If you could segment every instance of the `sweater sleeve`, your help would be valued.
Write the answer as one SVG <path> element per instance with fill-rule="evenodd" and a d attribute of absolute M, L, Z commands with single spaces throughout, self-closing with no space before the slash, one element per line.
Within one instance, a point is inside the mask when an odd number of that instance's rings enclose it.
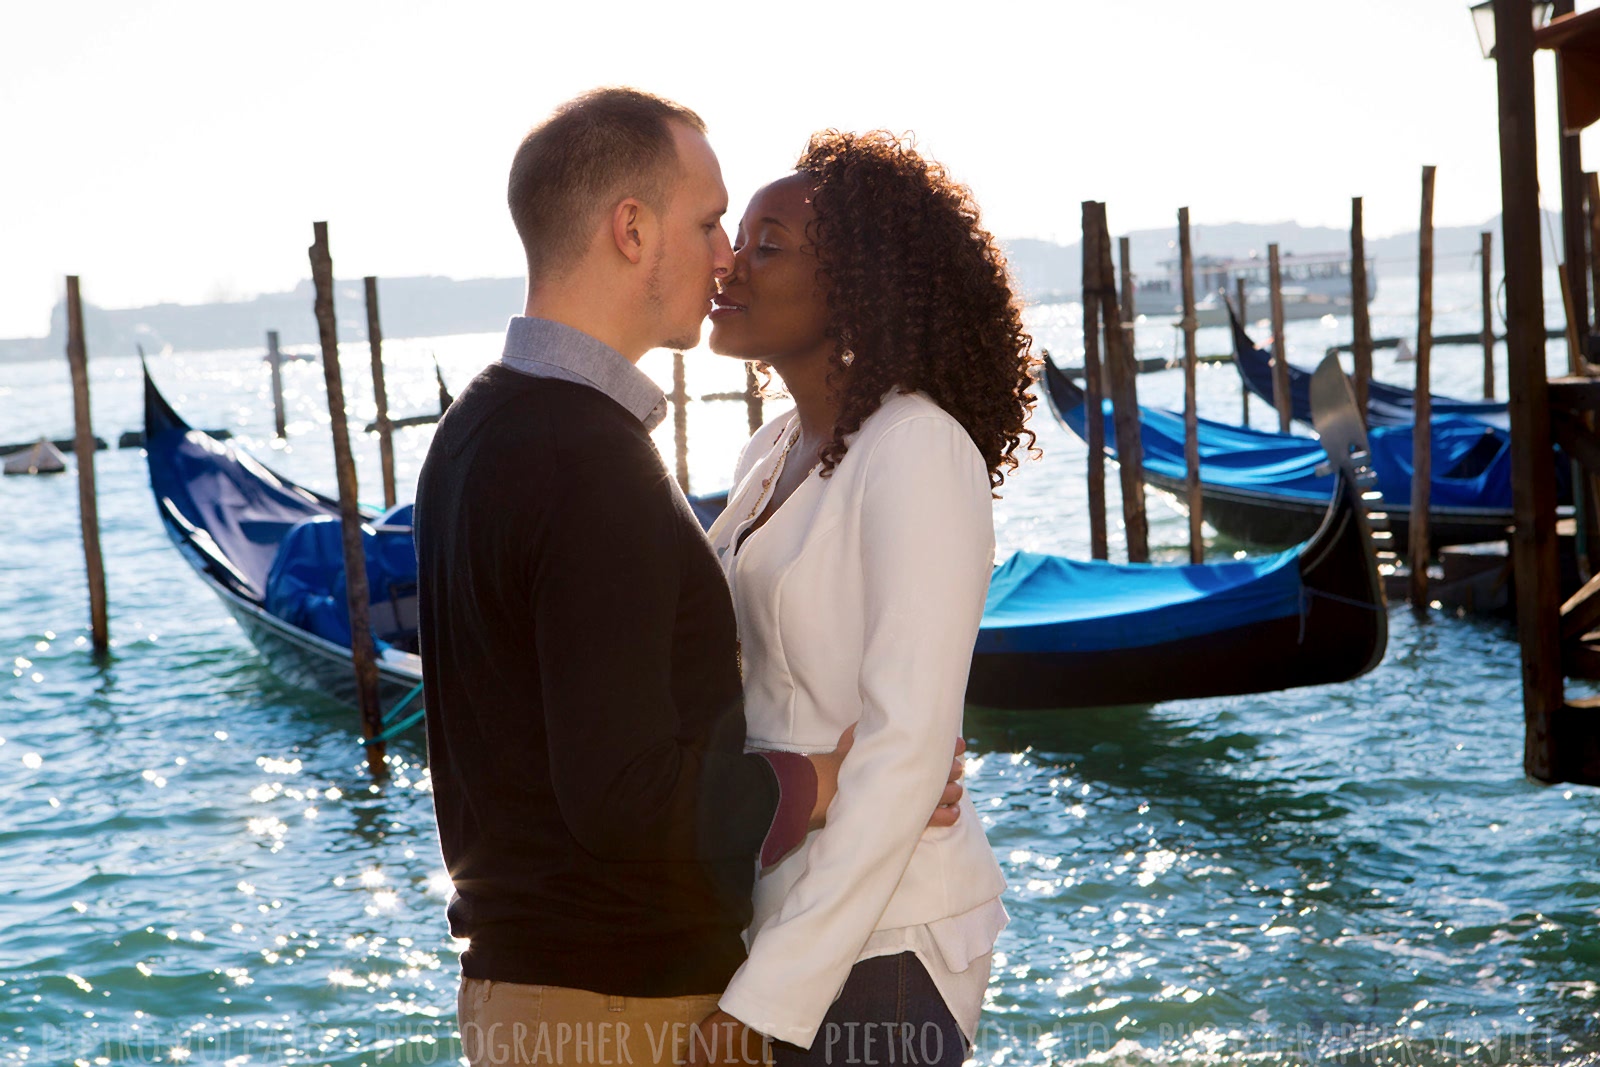
<path fill-rule="evenodd" d="M 538 655 L 550 757 L 549 773 L 562 818 L 581 847 L 602 860 L 755 858 L 772 826 L 780 797 L 779 779 L 768 760 L 742 753 L 743 711 L 734 686 L 724 707 L 708 709 L 715 749 L 688 737 L 672 693 L 673 646 L 681 601 L 727 596 L 725 589 L 682 590 L 678 553 L 684 525 L 664 473 L 650 464 L 588 463 L 569 480 L 564 501 L 553 509 L 528 566 L 534 622 L 533 654 Z"/>
<path fill-rule="evenodd" d="M 947 778 L 954 745 L 961 730 L 966 680 L 988 586 L 994 545 L 990 485 L 982 458 L 959 426 L 941 417 L 915 417 L 888 429 L 867 461 L 861 505 L 861 562 L 864 647 L 859 682 L 862 707 L 854 746 L 843 762 L 826 824 L 812 839 L 805 868 L 775 915 L 757 932 L 748 958 L 719 1000 L 722 1008 L 754 1030 L 808 1048 L 911 859 L 926 829 Z"/>

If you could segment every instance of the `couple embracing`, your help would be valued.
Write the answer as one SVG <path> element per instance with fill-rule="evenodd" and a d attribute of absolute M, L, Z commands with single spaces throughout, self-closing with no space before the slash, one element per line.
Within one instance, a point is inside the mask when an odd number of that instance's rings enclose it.
<path fill-rule="evenodd" d="M 526 313 L 510 321 L 502 360 L 481 372 L 441 420 L 419 480 L 416 511 L 429 760 L 443 856 L 455 889 L 448 910 L 451 932 L 466 941 L 458 1006 L 463 1045 L 471 1063 L 623 1064 L 713 1059 L 749 1063 L 961 1063 L 978 1024 L 993 945 L 1006 920 L 1003 877 L 959 782 L 963 694 L 993 559 L 992 495 L 1026 436 L 1031 357 L 1000 254 L 964 188 L 890 135 L 816 134 L 792 172 L 755 193 L 730 244 L 722 223 L 728 197 L 701 119 L 685 107 L 630 89 L 603 89 L 567 102 L 524 140 L 513 161 L 508 200 L 530 266 Z M 635 365 L 652 347 L 693 348 L 709 312 L 712 351 L 772 368 L 796 404 L 756 433 L 739 459 L 726 509 L 706 536 L 648 437 L 667 412 L 663 393 Z"/>

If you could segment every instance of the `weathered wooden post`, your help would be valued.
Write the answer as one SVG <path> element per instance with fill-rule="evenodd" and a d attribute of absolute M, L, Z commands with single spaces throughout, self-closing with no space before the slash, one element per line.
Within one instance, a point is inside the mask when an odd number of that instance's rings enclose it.
<path fill-rule="evenodd" d="M 1082 207 L 1082 263 L 1085 411 L 1088 449 L 1087 468 L 1091 553 L 1093 560 L 1108 559 L 1108 544 L 1104 470 L 1104 442 L 1103 387 L 1100 353 L 1100 291 L 1109 283 L 1100 274 L 1101 257 L 1091 210 L 1092 202 L 1083 202 Z"/>
<path fill-rule="evenodd" d="M 673 405 L 674 436 L 677 481 L 685 496 L 691 492 L 687 452 L 687 409 L 688 396 L 686 390 L 685 361 L 682 351 L 673 351 L 673 392 L 670 398 Z"/>
<path fill-rule="evenodd" d="M 1492 232 L 1482 232 L 1480 236 L 1482 307 L 1482 327 L 1481 340 L 1484 358 L 1483 385 L 1483 395 L 1486 400 L 1494 400 L 1495 390 L 1494 351 L 1495 341 L 1493 318 L 1492 257 Z"/>
<path fill-rule="evenodd" d="M 1135 328 L 1136 307 L 1135 292 L 1136 283 L 1131 268 L 1131 241 L 1129 237 L 1119 237 L 1120 283 L 1121 299 L 1120 304 L 1121 314 L 1127 338 L 1127 350 L 1136 363 L 1137 359 L 1137 352 Z"/>
<path fill-rule="evenodd" d="M 1587 196 L 1589 205 L 1591 292 L 1594 297 L 1596 316 L 1593 326 L 1595 334 L 1600 334 L 1600 174 L 1589 172 L 1585 175 L 1587 186 Z"/>
<path fill-rule="evenodd" d="M 1558 166 L 1562 212 L 1564 289 L 1568 303 L 1569 343 L 1576 350 L 1569 359 L 1570 372 L 1578 376 L 1587 372 L 1587 341 L 1589 334 L 1588 281 L 1585 251 L 1587 234 L 1584 219 L 1585 182 L 1582 166 L 1580 136 L 1576 129 L 1568 131 L 1567 92 L 1557 89 Z M 1564 49 L 1556 49 L 1554 59 L 1558 87 L 1565 82 L 1564 69 L 1570 58 Z M 1574 0 L 1554 0 L 1552 15 L 1557 18 L 1575 12 Z"/>
<path fill-rule="evenodd" d="M 1494 7 L 1502 193 L 1503 253 L 1507 307 L 1508 391 L 1511 422 L 1512 484 L 1515 518 L 1512 544 L 1519 643 L 1521 647 L 1525 721 L 1524 771 L 1536 780 L 1553 781 L 1562 767 L 1555 727 L 1564 705 L 1559 616 L 1560 592 L 1556 535 L 1556 491 L 1544 346 L 1545 329 L 1542 290 L 1531 0 L 1497 0 Z"/>
<path fill-rule="evenodd" d="M 389 417 L 382 357 L 382 338 L 376 276 L 366 276 L 364 282 L 369 344 L 376 410 L 376 422 L 379 439 L 385 509 L 393 508 L 397 503 L 392 425 Z"/>
<path fill-rule="evenodd" d="M 382 709 L 379 703 L 377 657 L 370 620 L 370 593 L 366 568 L 356 470 L 349 441 L 334 311 L 334 277 L 326 222 L 314 222 L 314 242 L 309 251 L 315 294 L 314 310 L 318 328 L 328 400 L 339 498 L 352 657 L 364 739 L 371 739 L 382 731 Z M 385 775 L 385 743 L 377 742 L 365 746 L 369 769 L 375 778 Z"/>
<path fill-rule="evenodd" d="M 1352 203 L 1351 248 L 1352 321 L 1353 331 L 1352 346 L 1357 407 L 1364 424 L 1368 418 L 1367 410 L 1372 369 L 1372 342 L 1367 292 L 1366 260 L 1364 246 L 1363 201 L 1361 197 L 1353 197 Z"/>
<path fill-rule="evenodd" d="M 1272 356 L 1274 404 L 1279 417 L 1279 433 L 1289 433 L 1292 419 L 1292 400 L 1284 334 L 1284 315 L 1282 303 L 1279 245 L 1269 243 L 1269 287 L 1271 320 L 1273 336 L 1272 345 Z"/>
<path fill-rule="evenodd" d="M 277 331 L 267 331 L 268 354 L 274 417 L 275 436 L 283 440 L 286 436 L 286 420 L 283 396 L 282 375 L 282 357 L 279 347 L 279 335 Z"/>
<path fill-rule="evenodd" d="M 747 419 L 747 427 L 752 436 L 763 426 L 763 401 L 760 390 L 760 383 L 752 363 L 746 362 L 745 367 Z"/>
<path fill-rule="evenodd" d="M 1248 302 L 1246 279 L 1242 274 L 1235 278 L 1236 296 L 1239 319 L 1242 325 L 1248 326 L 1247 300 Z M 1250 403 L 1251 393 L 1241 374 L 1240 379 L 1242 410 L 1242 424 L 1245 428 L 1250 426 Z"/>
<path fill-rule="evenodd" d="M 1430 556 L 1429 520 L 1431 466 L 1431 381 L 1430 366 L 1432 338 L 1433 228 L 1435 166 L 1424 165 L 1422 175 L 1422 196 L 1419 235 L 1419 300 L 1413 435 L 1413 467 L 1409 524 L 1410 598 L 1413 611 L 1420 615 L 1428 612 L 1430 597 L 1427 569 Z"/>
<path fill-rule="evenodd" d="M 90 605 L 92 646 L 96 657 L 104 657 L 109 649 L 109 631 L 105 572 L 100 541 L 94 456 L 96 443 L 92 427 L 86 343 L 78 275 L 66 277 L 68 341 L 66 353 L 68 360 L 73 393 L 74 415 L 74 450 L 77 466 L 80 519 Z"/>
<path fill-rule="evenodd" d="M 1189 208 L 1181 207 L 1178 212 L 1178 218 L 1182 296 L 1182 325 L 1184 345 L 1186 498 L 1189 510 L 1190 563 L 1204 562 L 1203 509 L 1199 472 L 1198 419 L 1197 412 L 1195 291 L 1190 232 Z"/>
<path fill-rule="evenodd" d="M 1137 367 L 1131 337 L 1119 309 L 1116 289 L 1110 282 L 1115 277 L 1105 203 L 1093 202 L 1093 222 L 1099 235 L 1097 242 L 1101 259 L 1100 274 L 1106 281 L 1101 293 L 1101 312 L 1104 325 L 1109 384 L 1112 403 L 1128 558 L 1130 562 L 1146 562 L 1148 558 L 1148 532 L 1142 476 L 1142 442 L 1136 384 Z"/>

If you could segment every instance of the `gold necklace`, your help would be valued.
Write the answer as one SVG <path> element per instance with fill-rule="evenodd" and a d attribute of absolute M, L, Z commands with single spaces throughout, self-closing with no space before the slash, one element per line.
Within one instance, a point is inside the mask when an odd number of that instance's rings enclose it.
<path fill-rule="evenodd" d="M 797 426 L 790 435 L 777 461 L 769 475 L 762 480 L 760 492 L 754 505 L 744 521 L 747 522 L 756 517 L 773 484 L 781 474 L 786 462 L 787 457 L 792 448 L 797 442 L 801 434 L 801 428 Z"/>
<path fill-rule="evenodd" d="M 758 498 L 743 522 L 747 523 L 756 517 L 772 486 L 780 475 L 786 463 L 787 456 L 801 435 L 801 428 L 797 426 L 791 433 L 772 470 L 762 481 Z M 735 654 L 737 671 L 743 679 L 742 640 L 736 639 Z M 741 535 L 736 533 L 734 537 L 733 551 L 737 552 L 738 541 Z"/>

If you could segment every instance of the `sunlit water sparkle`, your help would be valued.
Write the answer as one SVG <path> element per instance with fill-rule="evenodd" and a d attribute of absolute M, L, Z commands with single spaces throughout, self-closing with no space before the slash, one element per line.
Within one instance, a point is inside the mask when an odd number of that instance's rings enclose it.
<path fill-rule="evenodd" d="M 1600 1063 L 1600 794 L 1586 788 L 1533 786 L 1522 777 L 1518 665 L 1506 622 L 1438 616 L 1423 625 L 1397 610 L 1385 664 L 1356 683 L 1281 693 L 1079 713 L 969 713 L 970 786 L 1008 880 L 1012 924 L 1000 940 L 978 1062 Z M 365 776 L 350 710 L 278 682 L 169 544 L 158 522 L 137 450 L 97 455 L 115 651 L 103 670 L 90 659 L 72 476 L 0 481 L 0 792 L 0 1063 L 380 1064 L 452 1060 L 457 952 L 442 919 L 449 885 L 441 869 L 420 736 L 391 746 L 391 781 L 377 788 Z M 197 426 L 227 426 L 266 463 L 319 490 L 333 490 L 319 366 L 289 364 L 290 444 L 273 444 L 266 370 L 255 352 L 161 355 L 151 367 L 171 400 Z M 1034 421 L 1046 457 L 1024 465 L 997 509 L 1000 545 L 1086 556 L 1081 445 L 1043 416 Z M 456 389 L 498 352 L 497 335 L 389 342 L 389 391 L 396 416 L 430 408 L 433 352 Z M 71 430 L 65 367 L 54 363 L 0 367 L 0 441 Z M 691 469 L 698 489 L 723 485 L 743 434 L 742 406 L 697 404 L 691 415 Z M 93 353 L 96 428 L 106 438 L 140 423 L 138 363 L 120 353 Z M 1476 329 L 1475 274 L 1438 279 L 1439 332 Z M 1378 336 L 1412 330 L 1415 284 L 1385 277 L 1373 321 Z M 1436 351 L 1437 391 L 1470 397 L 1482 378 L 1476 349 Z M 1240 393 L 1231 367 L 1200 371 L 1201 414 L 1236 420 Z M 1031 311 L 1040 343 L 1076 361 L 1075 306 Z M 1292 324 L 1291 357 L 1305 365 L 1348 332 L 1348 322 Z M 1152 537 L 1164 559 L 1181 556 L 1186 523 L 1162 497 L 1151 495 Z M 364 345 L 346 347 L 346 389 L 357 420 L 372 415 Z M 738 368 L 691 354 L 690 394 L 739 388 Z M 431 430 L 398 434 L 401 495 L 408 498 Z M 1173 406 L 1182 394 L 1178 373 L 1141 377 L 1145 402 Z M 1148 321 L 1138 331 L 1143 355 L 1175 352 L 1172 327 Z M 376 444 L 358 441 L 364 496 L 376 499 Z M 1380 350 L 1378 375 L 1404 384 L 1411 371 Z M 644 366 L 666 382 L 670 359 L 657 352 Z M 1223 351 L 1222 331 L 1204 331 L 1201 351 Z"/>

